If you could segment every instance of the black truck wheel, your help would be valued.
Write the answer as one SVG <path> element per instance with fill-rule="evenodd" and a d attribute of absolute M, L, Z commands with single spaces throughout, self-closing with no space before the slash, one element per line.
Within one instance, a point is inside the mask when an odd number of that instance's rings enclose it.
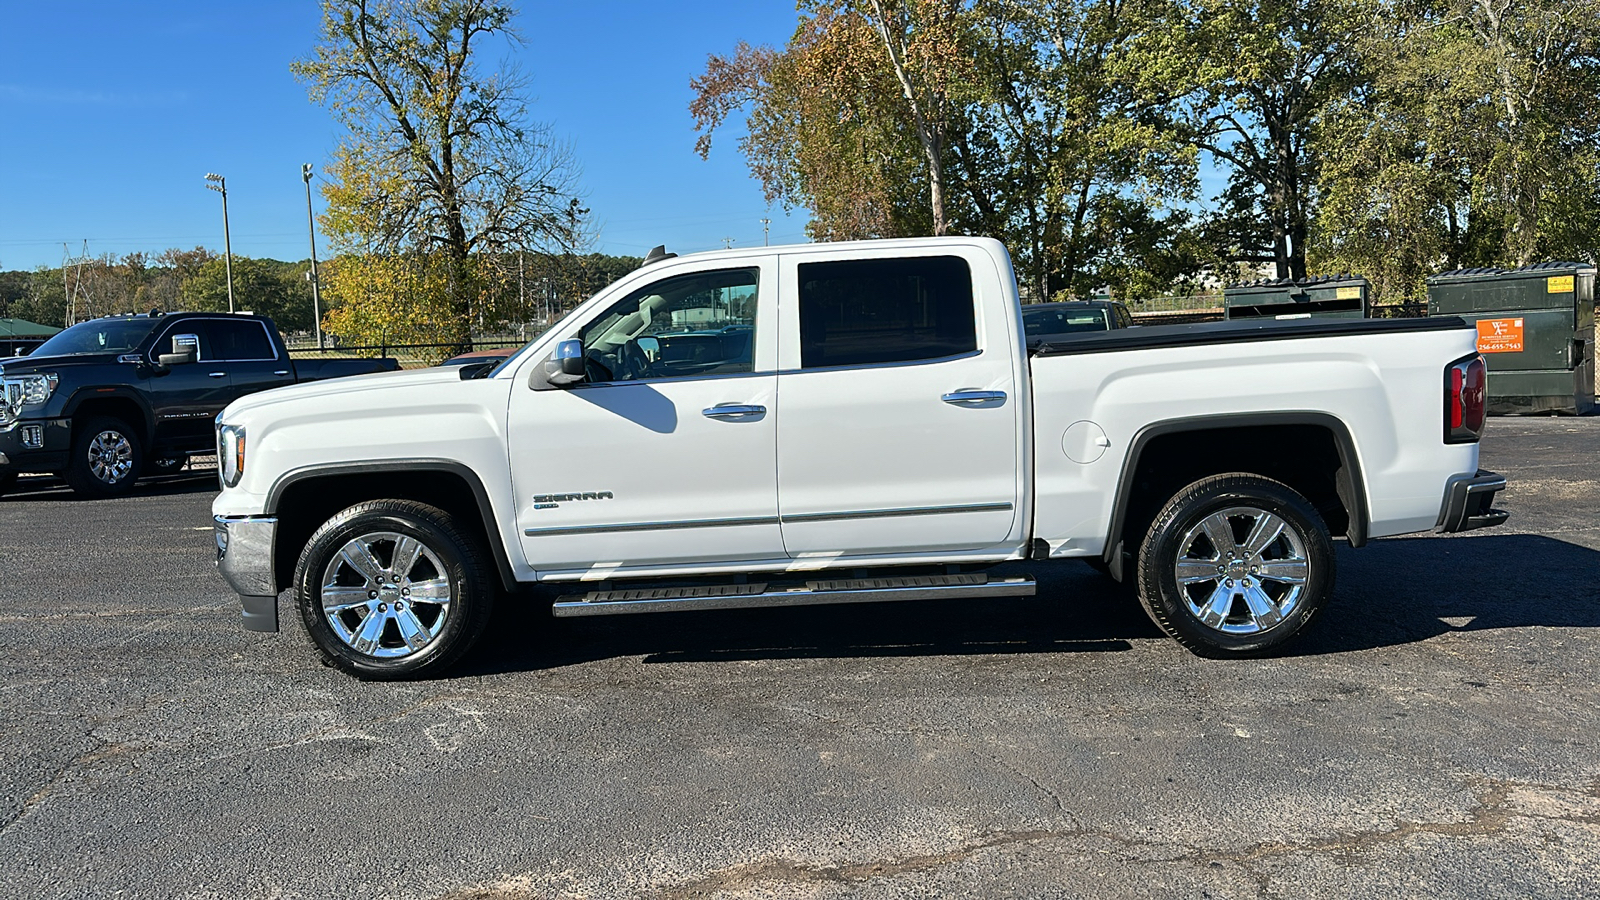
<path fill-rule="evenodd" d="M 124 421 L 113 417 L 96 417 L 82 423 L 76 428 L 64 477 L 75 493 L 88 497 L 106 497 L 126 494 L 142 472 L 143 454 L 140 435 Z"/>
<path fill-rule="evenodd" d="M 14 471 L 0 473 L 0 496 L 4 496 L 8 492 L 13 489 L 18 479 L 18 473 Z"/>
<path fill-rule="evenodd" d="M 393 680 L 435 676 L 448 668 L 477 641 L 490 617 L 495 589 L 485 547 L 444 511 L 413 501 L 379 500 L 357 504 L 337 514 L 315 531 L 299 557 L 293 582 L 303 622 L 326 662 L 352 675 L 371 680 Z"/>
<path fill-rule="evenodd" d="M 1274 649 L 1297 634 L 1326 603 L 1334 587 L 1335 561 L 1329 532 L 1317 512 L 1301 495 L 1279 482 L 1251 474 L 1226 474 L 1194 482 L 1174 496 L 1158 514 L 1139 553 L 1138 578 L 1140 600 L 1155 623 L 1189 649 L 1205 657 L 1253 656 Z"/>

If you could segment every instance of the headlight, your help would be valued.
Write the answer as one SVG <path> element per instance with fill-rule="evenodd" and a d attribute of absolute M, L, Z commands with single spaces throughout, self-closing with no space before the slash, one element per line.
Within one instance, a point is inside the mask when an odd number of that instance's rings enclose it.
<path fill-rule="evenodd" d="M 17 419 L 23 407 L 42 405 L 49 399 L 58 385 L 59 377 L 52 373 L 0 377 L 0 425 L 9 424 Z"/>
<path fill-rule="evenodd" d="M 238 484 L 244 470 L 246 447 L 245 427 L 236 425 L 218 425 L 218 465 L 219 477 L 224 487 L 232 487 Z"/>

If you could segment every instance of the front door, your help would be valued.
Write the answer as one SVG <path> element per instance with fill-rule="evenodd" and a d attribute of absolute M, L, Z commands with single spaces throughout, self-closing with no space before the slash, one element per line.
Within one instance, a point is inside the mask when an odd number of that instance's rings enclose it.
<path fill-rule="evenodd" d="M 163 373 L 158 371 L 148 382 L 155 419 L 155 443 L 162 448 L 192 450 L 203 449 L 213 444 L 213 420 L 231 397 L 231 379 L 226 363 L 219 358 L 209 319 L 188 319 L 170 323 L 149 352 L 151 359 L 174 351 L 173 337 L 194 334 L 198 339 L 197 362 L 172 366 Z"/>
<path fill-rule="evenodd" d="M 627 567 L 657 567 L 692 561 L 779 559 L 785 556 L 777 517 L 775 347 L 772 265 L 759 263 L 730 269 L 681 266 L 609 305 L 565 337 L 582 339 L 589 371 L 582 383 L 556 389 L 543 380 L 541 359 L 524 364 L 510 402 L 508 432 L 519 533 L 529 562 L 542 576 L 600 578 Z"/>
<path fill-rule="evenodd" d="M 791 556 L 812 558 L 988 549 L 1009 541 L 1020 509 L 1018 380 L 1013 363 L 1019 338 L 998 313 L 986 322 L 975 305 L 973 268 L 995 264 L 981 252 L 807 263 L 803 254 L 783 257 L 785 332 L 792 326 L 799 341 L 785 341 L 778 390 L 782 405 L 778 425 L 779 504 L 785 547 Z M 1000 309 L 1002 298 L 992 298 L 981 308 Z"/>

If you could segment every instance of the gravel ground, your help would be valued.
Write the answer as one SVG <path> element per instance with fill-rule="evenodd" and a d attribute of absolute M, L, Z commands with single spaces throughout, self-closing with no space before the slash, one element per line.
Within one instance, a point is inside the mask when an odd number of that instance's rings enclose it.
<path fill-rule="evenodd" d="M 296 621 L 275 637 L 241 631 L 237 602 L 211 568 L 210 475 L 173 479 L 117 501 L 77 502 L 46 482 L 30 481 L 0 503 L 0 717 L 0 895 L 20 897 L 526 898 L 539 897 L 1600 897 L 1600 418 L 1491 420 L 1483 464 L 1510 477 L 1508 526 L 1459 536 L 1381 540 L 1360 551 L 1341 547 L 1337 601 L 1284 658 L 1241 662 L 1199 660 L 1158 634 L 1134 603 L 1078 563 L 1042 568 L 1034 599 L 551 620 L 524 607 L 501 610 L 489 641 L 453 678 L 421 684 L 363 685 L 317 664 Z"/>

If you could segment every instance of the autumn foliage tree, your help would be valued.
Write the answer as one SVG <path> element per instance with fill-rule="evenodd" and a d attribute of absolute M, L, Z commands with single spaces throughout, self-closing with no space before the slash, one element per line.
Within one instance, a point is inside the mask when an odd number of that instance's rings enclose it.
<path fill-rule="evenodd" d="M 699 153 L 708 154 L 715 132 L 743 111 L 747 132 L 739 144 L 769 201 L 811 209 L 810 233 L 821 240 L 967 232 L 1002 238 L 1012 248 L 1025 289 L 1037 300 L 1065 292 L 1086 293 L 1107 278 L 1123 286 L 1136 267 L 1110 264 L 1119 253 L 1140 251 L 1113 231 L 1133 198 L 1164 227 L 1172 205 L 1187 199 L 1193 190 L 1193 153 L 1157 125 L 1136 79 L 1122 77 L 1114 64 L 1128 35 L 1141 21 L 1116 0 L 834 0 L 801 2 L 799 28 L 782 50 L 740 44 L 731 55 L 712 55 L 703 74 L 691 82 Z"/>
<path fill-rule="evenodd" d="M 585 212 L 575 195 L 575 168 L 569 150 L 553 138 L 548 127 L 529 120 L 522 82 L 514 72 L 486 71 L 480 59 L 498 43 L 517 40 L 510 7 L 487 0 L 324 0 L 321 40 L 311 56 L 293 63 L 293 71 L 349 131 L 334 155 L 323 190 L 329 206 L 321 221 L 335 251 L 350 258 L 328 268 L 327 293 L 344 317 L 335 323 L 347 337 L 365 341 L 440 341 L 467 347 L 485 290 L 483 260 L 487 256 L 532 248 L 569 247 L 581 240 Z"/>

